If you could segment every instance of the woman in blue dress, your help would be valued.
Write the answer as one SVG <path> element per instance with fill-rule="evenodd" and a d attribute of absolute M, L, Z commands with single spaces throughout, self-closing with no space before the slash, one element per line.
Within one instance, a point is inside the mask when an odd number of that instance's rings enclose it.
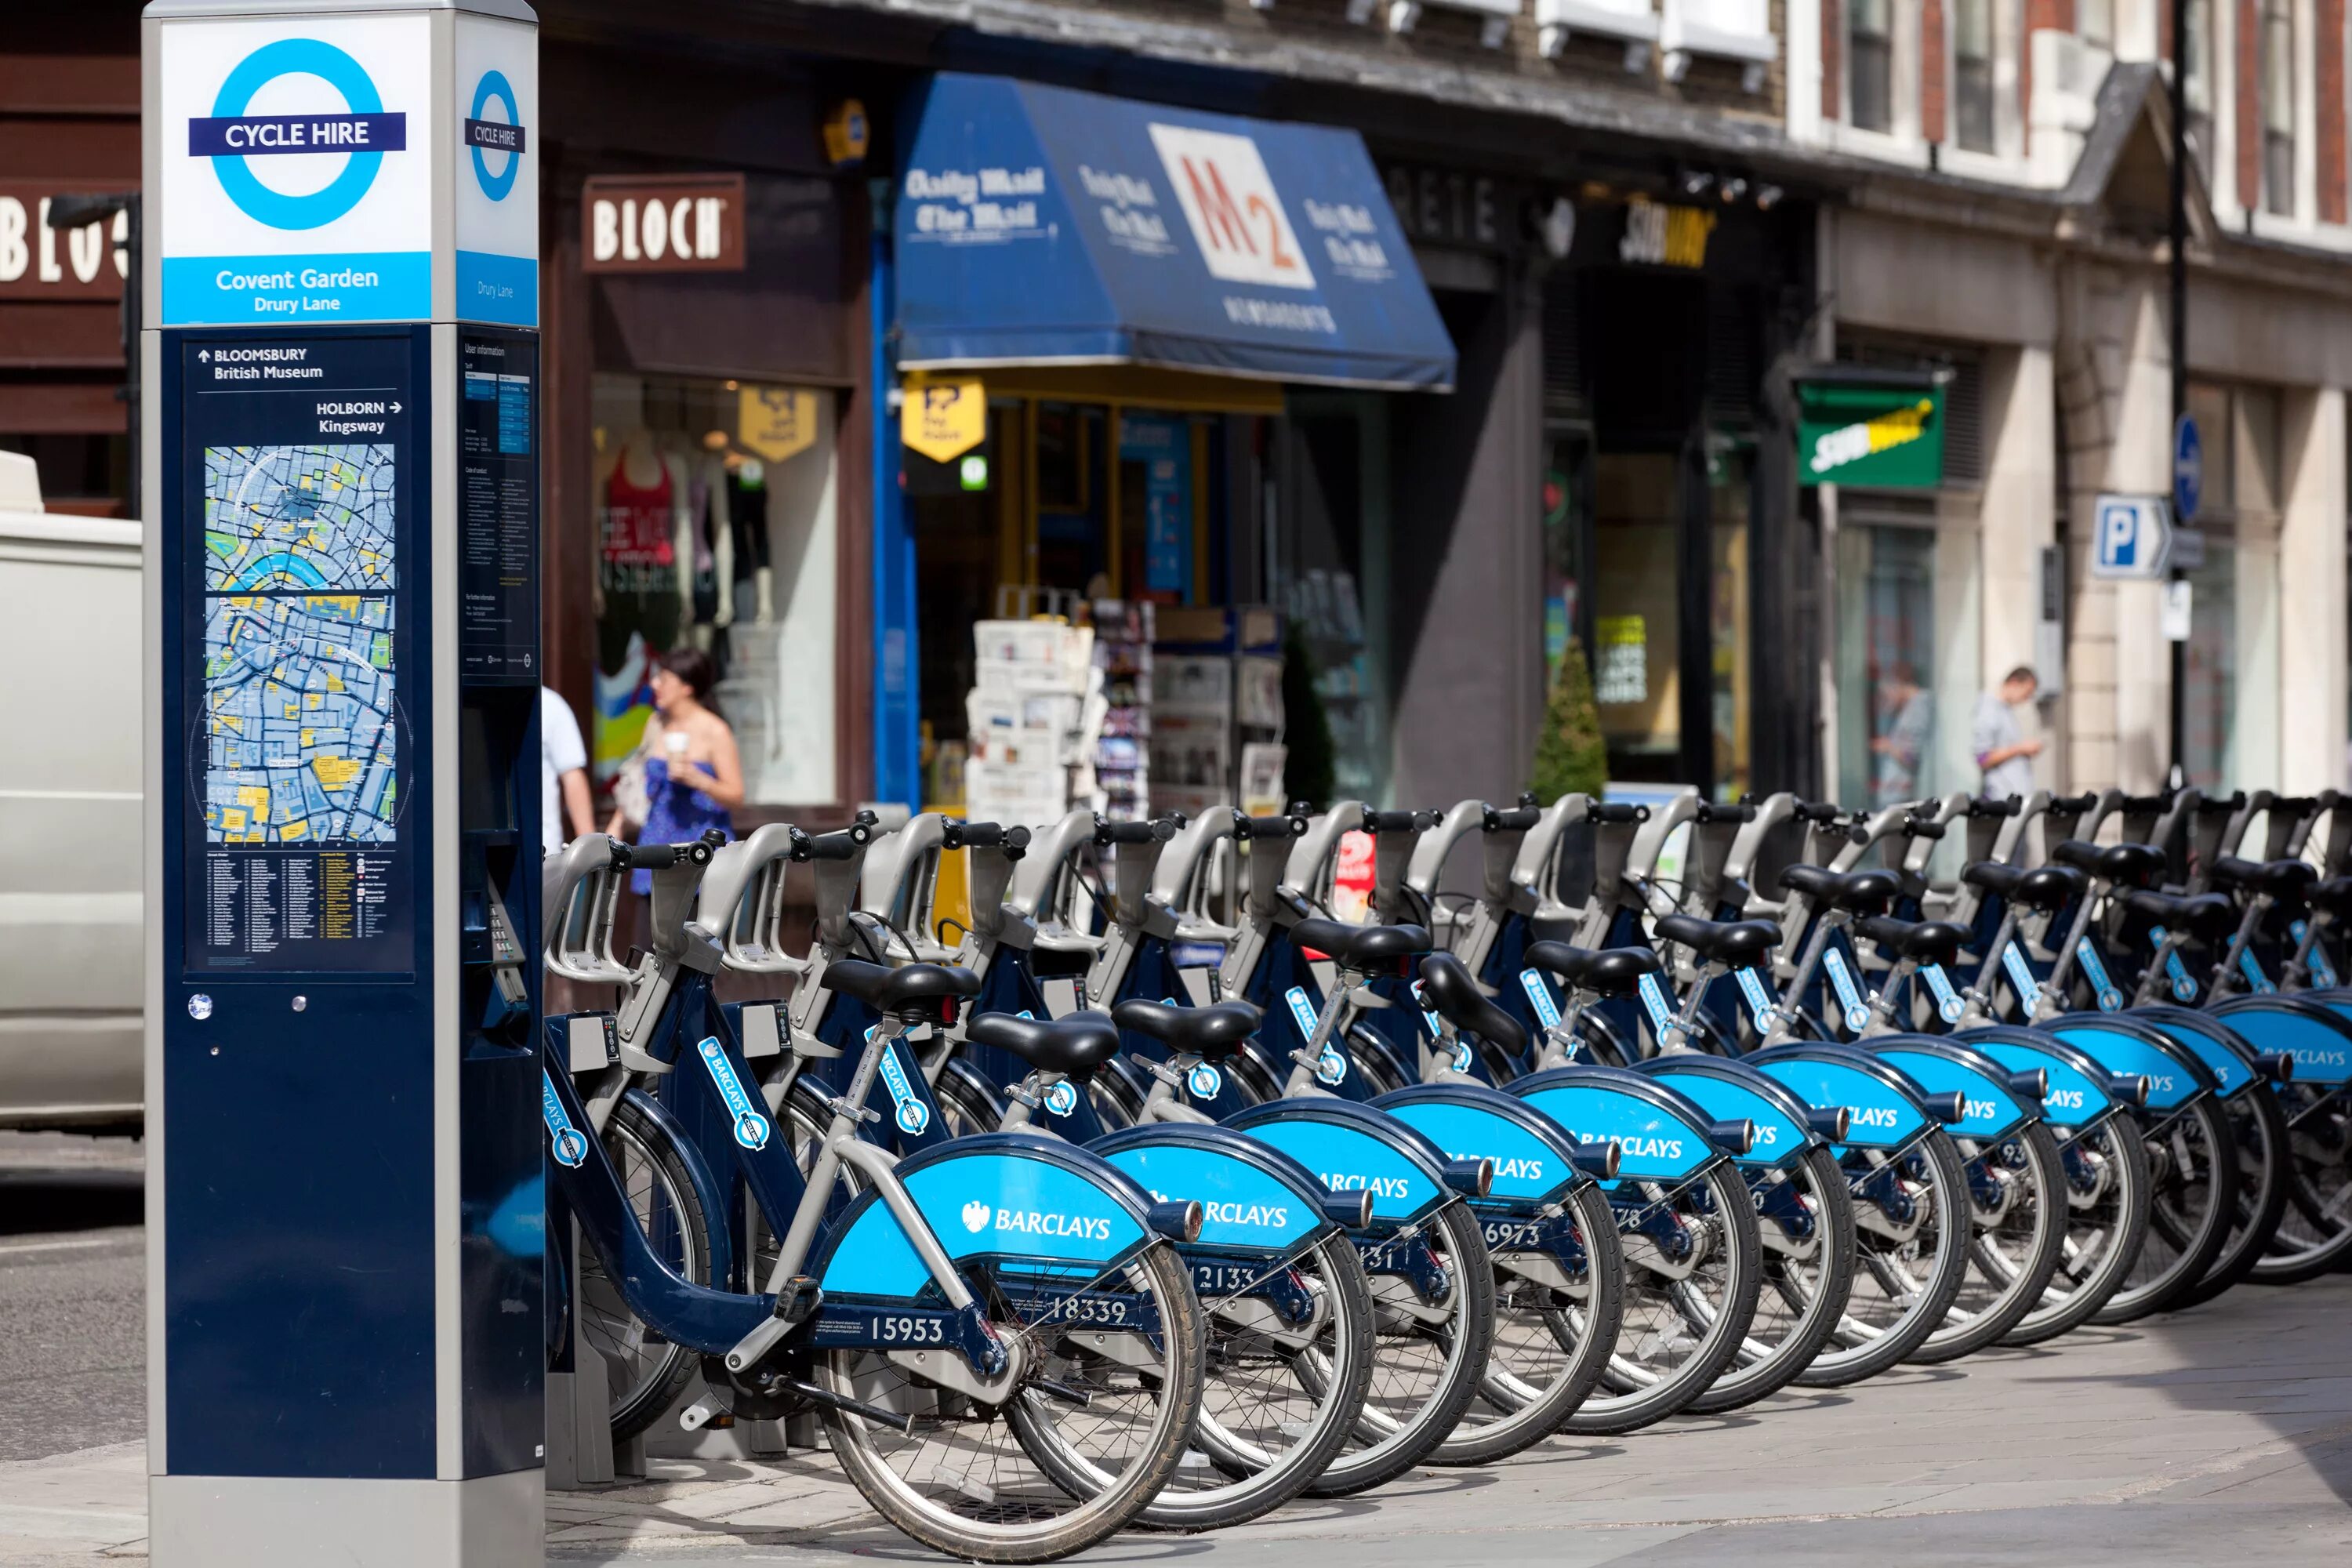
<path fill-rule="evenodd" d="M 736 737 L 710 698 L 718 675 L 709 657 L 690 647 L 667 651 L 656 662 L 649 677 L 656 713 L 648 720 L 642 752 L 647 813 L 636 841 L 645 844 L 690 843 L 713 826 L 733 838 L 730 809 L 745 799 L 743 777 Z M 641 897 L 651 893 L 651 873 L 641 868 L 632 874 L 633 889 Z M 607 831 L 620 837 L 627 823 L 617 809 Z"/>

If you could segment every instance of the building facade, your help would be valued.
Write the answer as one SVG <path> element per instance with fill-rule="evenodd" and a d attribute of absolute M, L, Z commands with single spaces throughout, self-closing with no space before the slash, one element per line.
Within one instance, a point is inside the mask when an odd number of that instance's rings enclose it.
<path fill-rule="evenodd" d="M 1331 731 L 1335 794 L 1423 806 L 1525 786 L 1552 669 L 1570 638 L 1587 653 L 1615 780 L 1738 795 L 1783 787 L 1853 804 L 1974 784 L 1969 721 L 1979 695 L 2018 663 L 2042 672 L 2041 777 L 2054 787 L 2153 786 L 2171 762 L 2161 586 L 2091 575 L 2095 498 L 2169 489 L 2168 0 L 1212 0 L 1177 9 L 1049 0 L 870 0 L 647 8 L 621 0 L 548 0 L 542 15 L 545 605 L 548 671 L 615 770 L 644 722 L 646 661 L 677 646 L 709 653 L 746 754 L 747 820 L 835 821 L 867 800 L 950 804 L 980 620 L 1105 595 L 1155 604 L 1171 641 L 1242 639 L 1273 609 Z M 2194 782 L 2341 785 L 2347 770 L 2347 381 L 2352 381 L 2345 7 L 2335 0 L 2191 0 L 2189 398 L 2206 449 L 2202 562 L 2192 573 L 2182 755 Z M 1189 348 L 925 348 L 933 234 L 923 229 L 943 83 L 1096 94 L 1104 112 L 1254 136 L 1277 165 L 1310 132 L 1351 138 L 1372 172 L 1362 231 L 1308 232 L 1318 267 L 1378 229 L 1452 351 L 1443 379 L 1253 358 L 1245 311 Z M 135 183 L 135 5 L 120 3 L 10 35 L 0 71 L 0 445 L 37 452 L 53 504 L 119 510 L 125 480 L 118 303 L 132 237 L 44 229 L 40 197 Z M 907 408 L 952 378 L 983 410 L 952 462 L 908 445 Z M 1808 441 L 1864 424 L 1901 439 L 1858 468 Z M 1190 245 L 1172 185 L 1126 239 Z"/>

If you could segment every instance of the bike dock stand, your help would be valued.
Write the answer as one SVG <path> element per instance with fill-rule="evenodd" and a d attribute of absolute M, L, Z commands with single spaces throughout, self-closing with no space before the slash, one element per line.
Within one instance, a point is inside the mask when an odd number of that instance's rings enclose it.
<path fill-rule="evenodd" d="M 536 20 L 525 0 L 152 0 L 142 16 L 143 177 L 151 259 L 138 276 L 145 554 L 144 832 L 149 1547 L 155 1568 L 536 1568 L 545 1561 L 545 1131 L 535 1021 L 541 1010 L 539 156 Z"/>

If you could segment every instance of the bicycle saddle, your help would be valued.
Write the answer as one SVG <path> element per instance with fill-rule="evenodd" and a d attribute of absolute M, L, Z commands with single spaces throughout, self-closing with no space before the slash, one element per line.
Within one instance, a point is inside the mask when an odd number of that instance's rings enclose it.
<path fill-rule="evenodd" d="M 2305 888 L 2318 879 L 2315 869 L 2299 859 L 2284 858 L 2258 863 L 2233 857 L 2221 857 L 2211 863 L 2208 875 L 2216 886 L 2271 896 L 2284 901 L 2300 901 Z"/>
<path fill-rule="evenodd" d="M 1118 1030 L 1110 1015 L 1089 1009 L 1057 1019 L 1033 1019 L 1004 1013 L 991 1013 L 973 1017 L 967 1026 L 967 1037 L 972 1043 L 1003 1048 L 1040 1069 L 1083 1081 L 1117 1055 L 1119 1048 Z"/>
<path fill-rule="evenodd" d="M 1325 954 L 1343 968 L 1362 972 L 1402 966 L 1406 960 L 1429 952 L 1433 942 L 1428 930 L 1419 925 L 1360 926 L 1329 920 L 1309 919 L 1291 927 L 1291 935 L 1296 944 Z"/>
<path fill-rule="evenodd" d="M 1864 869 L 1840 873 L 1825 867 L 1800 863 L 1783 869 L 1780 879 L 1783 887 L 1810 895 L 1817 900 L 1857 914 L 1879 912 L 1896 895 L 1901 885 L 1894 874 L 1883 869 Z"/>
<path fill-rule="evenodd" d="M 2305 899 L 2315 908 L 2341 917 L 2352 912 L 2352 877 L 2337 877 L 2317 881 L 2305 891 Z"/>
<path fill-rule="evenodd" d="M 2080 894 L 2087 884 L 2080 869 L 2068 865 L 2047 865 L 2029 870 L 1991 861 L 1971 863 L 1962 872 L 1962 880 L 2019 905 L 2042 911 L 2056 910 Z"/>
<path fill-rule="evenodd" d="M 1949 965 L 1972 934 L 1969 929 L 1955 923 L 1937 921 L 1912 922 L 1884 916 L 1869 916 L 1857 921 L 1854 930 L 1885 951 L 1920 963 Z"/>
<path fill-rule="evenodd" d="M 1204 1007 L 1181 1006 L 1141 999 L 1132 999 L 1117 1004 L 1110 1015 L 1120 1027 L 1133 1029 L 1162 1043 L 1171 1055 L 1192 1056 L 1214 1062 L 1234 1055 L 1255 1034 L 1262 1019 L 1262 1010 L 1246 1001 L 1230 1000 Z"/>
<path fill-rule="evenodd" d="M 1562 942 L 1540 941 L 1530 944 L 1523 955 L 1527 963 L 1569 980 L 1576 987 L 1612 996 L 1633 995 L 1642 975 L 1661 973 L 1664 965 L 1657 953 L 1646 948 L 1627 947 L 1595 951 L 1577 948 Z"/>
<path fill-rule="evenodd" d="M 1435 952 L 1423 959 L 1420 966 L 1424 1003 L 1461 1030 L 1481 1037 L 1514 1054 L 1524 1053 L 1528 1042 L 1527 1029 L 1481 992 L 1465 966 L 1452 953 Z"/>
<path fill-rule="evenodd" d="M 2079 868 L 2116 887 L 2148 887 L 2159 879 L 2166 868 L 2166 857 L 2151 846 L 2126 843 L 2104 846 L 2072 838 L 2053 846 L 2049 852 L 2051 860 Z"/>
<path fill-rule="evenodd" d="M 2147 889 L 2132 889 L 2124 895 L 2125 909 L 2163 926 L 2186 931 L 2195 942 L 2207 944 L 2228 938 L 2237 928 L 2240 917 L 2231 900 L 2225 894 L 2210 893 L 2190 897 L 2167 894 Z"/>
<path fill-rule="evenodd" d="M 1768 921 L 1711 921 L 1683 914 L 1671 914 L 1654 921 L 1656 934 L 1689 947 L 1702 958 L 1735 969 L 1751 967 L 1768 959 L 1778 948 L 1780 933 L 1777 925 Z"/>
<path fill-rule="evenodd" d="M 981 978 L 971 970 L 929 963 L 889 967 L 856 960 L 837 960 L 823 970 L 823 983 L 828 989 L 861 1002 L 889 1016 L 908 1016 L 919 1021 L 953 1019 L 958 1000 L 977 994 Z"/>

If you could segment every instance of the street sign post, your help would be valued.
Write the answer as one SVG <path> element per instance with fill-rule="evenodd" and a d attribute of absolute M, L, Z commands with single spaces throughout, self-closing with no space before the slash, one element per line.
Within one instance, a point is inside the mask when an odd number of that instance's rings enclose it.
<path fill-rule="evenodd" d="M 2172 500 L 2177 518 L 2184 524 L 2194 521 L 2200 506 L 2203 478 L 2201 434 L 2194 416 L 2184 411 L 2176 421 L 2172 456 Z"/>
<path fill-rule="evenodd" d="M 2168 502 L 2159 497 L 2102 494 L 2096 498 L 2094 513 L 2094 552 L 2091 574 L 2098 578 L 2128 580 L 2158 578 L 2163 574 L 2169 552 L 2172 530 Z"/>
<path fill-rule="evenodd" d="M 143 13 L 144 187 L 156 263 L 144 273 L 145 726 L 150 1552 L 158 1568 L 341 1563 L 368 1568 L 499 1568 L 543 1561 L 545 1316 L 539 1061 L 539 460 L 536 22 L 523 0 L 155 0 Z"/>

